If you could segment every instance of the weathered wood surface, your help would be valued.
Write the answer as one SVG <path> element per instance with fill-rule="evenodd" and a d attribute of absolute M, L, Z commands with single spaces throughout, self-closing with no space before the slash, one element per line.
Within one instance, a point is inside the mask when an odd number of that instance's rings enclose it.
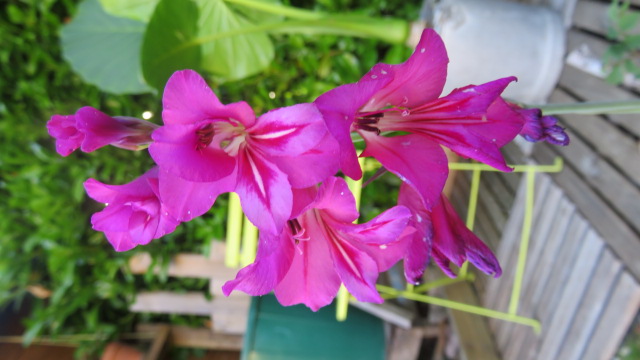
<path fill-rule="evenodd" d="M 636 279 L 640 279 L 640 244 L 637 233 L 615 212 L 611 209 L 609 204 L 600 197 L 594 191 L 584 180 L 584 176 L 578 173 L 570 166 L 566 166 L 562 172 L 552 175 L 555 182 L 563 189 L 565 193 L 576 205 L 580 211 L 594 228 L 603 238 L 615 253 L 620 257 L 630 273 L 634 275 Z M 545 145 L 537 145 L 533 154 L 534 158 L 542 162 L 546 162 L 557 155 L 554 149 Z"/>
<path fill-rule="evenodd" d="M 481 316 L 454 310 L 449 310 L 449 317 L 454 330 L 459 337 L 461 350 L 461 359 L 466 360 L 482 359 L 487 360 L 500 359 L 499 352 L 495 346 L 495 343 L 488 326 L 487 319 Z M 448 299 L 466 303 L 479 307 L 480 303 L 470 284 L 466 282 L 458 282 L 444 288 L 445 295 Z"/>
<path fill-rule="evenodd" d="M 186 347 L 219 350 L 241 351 L 242 347 L 243 337 L 240 335 L 217 333 L 213 332 L 208 328 L 193 328 L 185 326 L 171 325 L 169 334 L 168 342 L 174 346 L 179 347 Z M 159 327 L 167 325 L 157 324 L 139 324 L 136 331 L 153 333 L 157 331 Z"/>

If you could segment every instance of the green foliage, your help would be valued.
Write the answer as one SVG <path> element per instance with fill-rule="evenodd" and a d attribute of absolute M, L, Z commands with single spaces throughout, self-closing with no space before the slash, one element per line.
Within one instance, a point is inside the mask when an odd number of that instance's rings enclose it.
<path fill-rule="evenodd" d="M 640 12 L 631 9 L 629 0 L 622 1 L 614 0 L 608 10 L 608 15 L 610 22 L 609 30 L 607 35 L 609 39 L 616 42 L 608 48 L 604 55 L 603 60 L 608 68 L 609 72 L 607 78 L 610 83 L 617 84 L 622 83 L 626 74 L 631 74 L 636 77 L 640 77 L 640 34 L 637 33 L 637 29 L 640 24 Z"/>
<path fill-rule="evenodd" d="M 117 93 L 141 93 L 150 91 L 148 84 L 161 91 L 170 74 L 179 69 L 192 68 L 222 81 L 243 79 L 266 70 L 274 60 L 274 44 L 269 34 L 332 34 L 376 38 L 392 43 L 403 43 L 408 35 L 408 21 L 380 17 L 371 5 L 355 12 L 336 11 L 332 13 L 306 10 L 280 3 L 276 0 L 137 0 L 130 2 L 119 0 L 86 0 L 75 19 L 63 32 L 65 55 L 88 82 L 96 84 L 106 91 Z M 109 68 L 123 68 L 119 75 L 111 78 L 104 74 L 114 74 Z M 141 66 L 144 79 L 139 75 Z M 379 9 L 385 4 L 376 4 Z"/>
<path fill-rule="evenodd" d="M 176 69 L 193 69 L 198 68 L 201 62 L 201 47 L 187 45 L 197 37 L 198 29 L 197 25 L 198 17 L 198 8 L 192 0 L 186 0 L 178 2 L 170 0 L 160 1 L 153 14 L 145 32 L 142 50 L 142 66 L 145 78 L 155 89 L 162 89 L 167 80 Z"/>
<path fill-rule="evenodd" d="M 95 85 L 103 90 L 117 94 L 137 94 L 150 92 L 151 88 L 145 83 L 142 77 L 140 62 L 140 49 L 146 24 L 139 21 L 112 16 L 103 11 L 98 0 L 87 0 L 81 3 L 76 14 L 71 22 L 63 28 L 61 35 L 65 58 L 71 63 L 74 68 L 87 82 Z"/>

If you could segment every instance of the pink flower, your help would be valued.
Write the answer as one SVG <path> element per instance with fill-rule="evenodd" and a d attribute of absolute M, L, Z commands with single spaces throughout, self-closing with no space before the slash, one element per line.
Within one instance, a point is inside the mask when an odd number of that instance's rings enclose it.
<path fill-rule="evenodd" d="M 498 149 L 514 138 L 522 127 L 522 119 L 508 107 L 496 102 L 507 85 L 516 79 L 511 77 L 476 86 L 469 86 L 455 90 L 445 97 L 440 97 L 446 78 L 448 58 L 442 39 L 432 30 L 428 29 L 423 32 L 421 40 L 412 56 L 404 63 L 398 65 L 378 64 L 357 83 L 344 85 L 323 94 L 315 102 L 325 117 L 329 130 L 339 143 L 341 150 L 341 170 L 351 178 L 359 178 L 362 174 L 350 136 L 350 131 L 356 131 L 366 140 L 366 148 L 362 155 L 375 157 L 386 168 L 417 189 L 428 209 L 437 203 L 448 172 L 447 160 L 441 145 L 449 148 L 460 155 L 478 160 L 504 171 L 510 171 Z"/>
<path fill-rule="evenodd" d="M 93 179 L 88 180 L 83 184 L 89 196 L 99 202 L 107 204 L 105 209 L 93 215 L 91 221 L 95 230 L 104 232 L 108 240 L 117 251 L 127 251 L 138 245 L 144 245 L 155 239 L 163 236 L 174 231 L 179 223 L 168 211 L 163 205 L 159 197 L 158 168 L 154 167 L 136 180 L 124 185 L 108 185 Z"/>
<path fill-rule="evenodd" d="M 48 133 L 56 139 L 56 151 L 64 157 L 80 147 L 83 152 L 91 152 L 103 146 L 110 145 L 131 150 L 138 150 L 151 142 L 151 133 L 159 126 L 150 122 L 136 118 L 124 117 L 111 117 L 92 107 L 82 107 L 73 115 L 55 115 L 47 122 Z"/>
<path fill-rule="evenodd" d="M 514 104 L 509 104 L 509 106 L 521 115 L 524 121 L 524 125 L 520 133 L 527 141 L 534 142 L 546 141 L 551 144 L 556 145 L 565 146 L 569 144 L 570 140 L 564 129 L 557 124 L 558 120 L 554 117 L 550 116 L 542 116 L 541 110 L 536 108 L 522 108 Z"/>
<path fill-rule="evenodd" d="M 337 172 L 337 145 L 327 130 L 320 113 L 313 104 L 300 104 L 271 111 L 256 119 L 253 110 L 244 102 L 223 105 L 199 75 L 190 69 L 174 73 L 167 83 L 163 99 L 163 116 L 165 125 L 153 133 L 154 142 L 149 149 L 151 155 L 163 171 L 190 182 L 206 183 L 205 187 L 212 189 L 213 194 L 200 193 L 205 198 L 185 197 L 186 202 L 195 201 L 200 209 L 212 205 L 215 198 L 221 192 L 234 191 L 239 194 L 245 214 L 260 230 L 275 234 L 280 233 L 291 213 L 292 207 L 292 189 L 312 186 Z M 187 202 L 183 208 L 191 207 Z"/>
<path fill-rule="evenodd" d="M 237 289 L 252 295 L 263 295 L 273 290 L 280 303 L 286 306 L 303 303 L 315 311 L 332 302 L 342 282 L 358 300 L 379 303 L 383 301 L 374 287 L 379 273 L 388 269 L 404 255 L 407 242 L 398 241 L 401 234 L 410 234 L 412 229 L 406 227 L 410 214 L 407 208 L 400 206 L 390 209 L 365 224 L 352 224 L 358 217 L 354 199 L 343 179 L 333 177 L 328 179 L 316 190 L 312 188 L 295 191 L 295 208 L 292 219 L 288 221 L 288 226 L 277 237 L 261 232 L 256 262 L 240 270 L 235 279 L 223 285 L 223 292 L 227 295 Z"/>
<path fill-rule="evenodd" d="M 406 240 L 410 242 L 404 259 L 406 280 L 412 283 L 419 283 L 430 256 L 449 277 L 456 277 L 455 273 L 449 268 L 450 261 L 460 267 L 467 260 L 484 272 L 498 278 L 502 272 L 498 261 L 492 252 L 474 233 L 470 231 L 459 217 L 445 196 L 441 195 L 440 200 L 431 210 L 427 210 L 419 199 L 419 194 L 410 186 L 402 183 L 397 204 L 408 207 L 413 215 L 409 224 L 417 230 L 408 236 Z"/>

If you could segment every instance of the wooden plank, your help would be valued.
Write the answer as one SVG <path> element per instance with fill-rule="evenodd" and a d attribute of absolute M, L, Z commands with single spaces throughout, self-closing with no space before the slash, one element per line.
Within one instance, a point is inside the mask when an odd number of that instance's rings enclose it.
<path fill-rule="evenodd" d="M 183 347 L 198 348 L 216 350 L 239 351 L 242 349 L 243 337 L 239 335 L 224 334 L 211 332 L 210 328 L 193 328 L 185 326 L 175 325 L 170 325 L 169 342 L 176 347 Z M 161 324 L 141 324 L 136 327 L 139 332 L 145 332 L 154 333 Z"/>
<path fill-rule="evenodd" d="M 222 296 L 215 296 L 211 302 L 210 313 L 213 324 L 212 329 L 216 332 L 234 334 L 244 334 L 246 330 L 249 309 L 251 300 L 250 296 L 244 293 L 234 294 L 228 297 Z"/>
<path fill-rule="evenodd" d="M 209 315 L 212 307 L 211 302 L 205 298 L 204 294 L 199 292 L 181 293 L 183 294 L 165 291 L 155 291 L 153 292 L 141 292 L 137 294 L 135 302 L 130 306 L 130 311 L 137 312 L 165 313 L 170 314 L 199 315 Z"/>
<path fill-rule="evenodd" d="M 554 217 L 552 222 L 535 224 L 532 228 L 537 232 L 549 234 L 545 237 L 547 240 L 541 260 L 535 263 L 537 268 L 535 277 L 523 286 L 519 301 L 519 313 L 525 316 L 534 317 L 534 304 L 532 298 L 537 287 L 546 282 L 549 275 L 555 253 L 561 246 L 560 234 L 564 234 L 568 225 L 568 220 L 572 217 L 572 212 L 569 202 L 564 198 L 560 198 L 556 204 L 548 204 L 545 208 L 554 210 Z M 506 323 L 496 332 L 496 336 L 498 344 L 501 349 L 505 349 L 510 343 L 510 339 L 514 329 L 517 325 L 510 323 Z M 504 297 L 498 305 L 507 312 L 510 302 L 510 297 Z M 515 259 L 512 272 L 515 272 Z M 522 312 L 524 308 L 527 312 Z"/>
<path fill-rule="evenodd" d="M 540 297 L 537 297 L 535 292 L 533 302 L 538 305 L 535 313 L 543 324 L 550 324 L 553 317 L 554 311 L 558 305 L 562 293 L 562 289 L 567 286 L 567 282 L 571 273 L 571 265 L 576 262 L 579 249 L 583 244 L 579 240 L 583 238 L 589 229 L 588 223 L 578 213 L 574 213 L 572 217 L 566 232 L 562 240 L 562 244 L 558 253 L 553 255 L 554 261 L 550 275 L 541 292 L 539 292 Z"/>
<path fill-rule="evenodd" d="M 597 323 L 606 305 L 608 296 L 611 293 L 622 268 L 622 265 L 609 250 L 605 249 L 598 263 L 588 288 L 578 309 L 574 320 L 564 341 L 565 345 L 561 350 L 557 358 L 565 360 L 582 360 L 581 355 L 585 350 L 588 344 L 589 337 Z"/>
<path fill-rule="evenodd" d="M 198 254 L 181 253 L 174 256 L 171 260 L 168 267 L 167 272 L 168 276 L 194 278 L 200 278 L 221 277 L 225 279 L 234 278 L 237 269 L 228 268 L 221 262 L 212 260 L 202 255 Z M 129 262 L 132 273 L 137 274 L 144 274 L 152 264 L 152 260 L 150 254 L 146 253 L 141 253 L 132 257 Z M 160 264 L 154 268 L 154 273 L 160 273 Z"/>
<path fill-rule="evenodd" d="M 589 345 L 582 355 L 582 359 L 586 360 L 595 359 L 612 359 L 616 352 L 640 306 L 640 286 L 636 280 L 624 271 L 620 276 L 619 280 L 614 289 L 595 331 L 590 338 Z"/>
<path fill-rule="evenodd" d="M 503 231 L 501 243 L 495 255 L 503 268 L 503 275 L 498 279 L 494 280 L 488 283 L 483 303 L 492 308 L 500 311 L 505 310 L 495 305 L 501 297 L 506 296 L 507 290 L 512 285 L 509 278 L 508 263 L 512 259 L 518 244 L 518 234 L 520 234 L 524 211 L 521 205 L 525 195 L 526 185 L 523 181 L 517 193 L 512 212 Z M 495 320 L 490 320 L 491 324 Z"/>
<path fill-rule="evenodd" d="M 449 315 L 453 329 L 459 337 L 461 350 L 461 359 L 466 359 L 470 360 L 481 359 L 486 360 L 499 359 L 499 353 L 489 330 L 487 319 L 481 316 L 453 310 L 448 310 Z M 444 287 L 445 296 L 449 299 L 477 306 L 479 306 L 479 301 L 470 284 L 466 282 L 459 282 L 454 284 Z"/>
<path fill-rule="evenodd" d="M 546 246 L 544 253 L 538 262 L 538 266 L 537 276 L 529 283 L 525 286 L 521 295 L 521 302 L 531 301 L 531 304 L 537 304 L 544 287 L 552 273 L 551 270 L 556 260 L 556 255 L 562 248 L 564 237 L 569 226 L 569 219 L 571 219 L 574 213 L 574 209 L 571 205 L 565 198 L 561 198 L 557 206 L 557 212 L 553 223 L 549 224 L 541 224 L 550 228 Z M 511 333 L 512 323 L 502 327 L 496 335 L 498 345 L 501 349 L 505 349 L 509 343 Z M 505 310 L 508 308 L 509 300 L 507 297 L 503 305 Z M 527 316 L 535 315 L 535 310 L 527 312 Z"/>
<path fill-rule="evenodd" d="M 565 341 L 568 331 L 580 304 L 583 298 L 596 267 L 604 246 L 604 243 L 594 231 L 590 230 L 584 238 L 573 240 L 581 243 L 578 256 L 575 262 L 568 262 L 564 265 L 571 268 L 571 273 L 567 280 L 558 291 L 562 294 L 557 306 L 554 307 L 553 316 L 549 326 L 543 334 L 542 341 L 538 355 L 541 359 L 551 359 L 556 358 L 563 345 L 568 346 Z"/>
<path fill-rule="evenodd" d="M 559 147 L 555 149 L 577 172 L 581 174 L 586 183 L 623 218 L 634 228 L 636 232 L 640 232 L 640 222 L 636 221 L 640 218 L 640 188 L 634 185 L 601 157 L 579 138 L 574 136 L 571 145 L 566 147 Z M 640 166 L 640 156 L 635 160 Z M 629 168 L 634 168 L 636 165 L 630 164 Z"/>
<path fill-rule="evenodd" d="M 409 329 L 411 328 L 416 317 L 416 313 L 403 307 L 394 304 L 390 302 L 385 302 L 381 304 L 369 303 L 357 301 L 351 301 L 349 304 L 369 313 L 391 324 L 403 329 Z"/>
<path fill-rule="evenodd" d="M 570 65 L 566 65 L 563 69 L 560 79 L 560 85 L 565 89 L 574 94 L 582 101 L 592 101 L 596 102 L 609 101 L 632 100 L 637 100 L 639 97 L 630 92 L 620 88 L 609 85 L 604 80 L 586 73 Z M 607 116 L 608 119 L 621 126 L 636 136 L 640 136 L 640 121 L 637 120 L 637 115 L 629 114 L 613 114 Z"/>
<path fill-rule="evenodd" d="M 418 357 L 424 336 L 423 330 L 420 328 L 407 329 L 401 328 L 394 328 L 393 335 L 388 351 L 388 355 L 386 358 L 389 360 L 398 360 L 417 359 Z"/>
<path fill-rule="evenodd" d="M 637 161 L 640 154 L 640 148 L 637 141 L 619 128 L 602 117 L 587 115 L 564 115 L 561 117 L 563 126 L 566 126 L 572 135 L 572 143 L 565 148 L 572 148 L 576 142 L 581 146 L 583 144 L 593 148 L 616 168 L 615 172 L 619 172 L 630 178 L 636 185 L 640 184 L 640 162 Z M 556 89 L 551 96 L 552 101 L 560 103 L 568 103 L 575 102 L 576 98 L 562 90 Z M 557 146 L 556 150 L 561 151 Z M 590 163 L 594 161 L 584 161 Z M 588 176 L 590 172 L 585 172 Z"/>
<path fill-rule="evenodd" d="M 589 188 L 578 174 L 569 166 L 565 166 L 564 171 L 552 175 L 553 179 L 561 186 L 580 211 L 613 250 L 622 260 L 625 265 L 636 279 L 640 279 L 640 240 L 638 236 L 616 213 L 612 211 L 606 203 Z M 542 162 L 546 162 L 555 157 L 556 153 L 548 146 L 541 144 L 536 147 L 533 154 L 534 158 Z"/>
<path fill-rule="evenodd" d="M 574 26 L 599 34 L 606 37 L 610 25 L 610 21 L 608 17 L 608 9 L 610 2 L 602 2 L 591 0 L 582 0 L 578 2 L 575 10 L 573 20 Z M 640 23 L 635 28 L 630 31 L 633 33 L 640 33 Z M 637 0 L 634 0 L 637 6 Z"/>
<path fill-rule="evenodd" d="M 531 227 L 533 229 L 530 240 L 530 247 L 523 279 L 523 287 L 520 300 L 518 313 L 523 316 L 533 317 L 533 305 L 527 295 L 531 290 L 531 285 L 538 275 L 540 259 L 547 244 L 548 235 L 552 228 L 557 214 L 555 210 L 559 208 L 560 201 L 562 194 L 561 190 L 556 186 L 552 184 L 549 176 L 545 174 L 540 174 L 538 182 L 542 182 L 547 189 L 544 198 L 536 200 L 535 206 L 541 210 L 536 219 L 536 223 Z M 504 354 L 516 347 L 520 346 L 523 341 L 525 336 L 531 332 L 530 328 L 511 323 L 505 323 L 503 333 L 508 335 L 507 349 L 501 348 Z M 542 194 L 542 189 L 537 191 Z"/>

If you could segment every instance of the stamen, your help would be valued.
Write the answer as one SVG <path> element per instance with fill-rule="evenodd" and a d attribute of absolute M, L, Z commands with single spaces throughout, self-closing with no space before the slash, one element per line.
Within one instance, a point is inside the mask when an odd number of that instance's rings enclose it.
<path fill-rule="evenodd" d="M 202 150 L 209 146 L 212 141 L 215 134 L 214 125 L 213 123 L 209 123 L 196 131 L 196 135 L 198 136 L 198 141 L 196 145 L 196 150 Z"/>
<path fill-rule="evenodd" d="M 291 219 L 293 220 L 288 220 L 287 223 L 291 232 L 292 236 L 294 239 L 296 244 L 298 244 L 300 240 L 305 241 L 309 240 L 309 237 L 305 234 L 305 230 L 301 225 L 297 219 Z"/>
<path fill-rule="evenodd" d="M 379 120 L 383 117 L 383 112 L 378 112 L 376 113 L 371 113 L 363 114 L 355 118 L 354 125 L 356 129 L 367 131 L 374 132 L 378 135 L 380 134 L 380 130 L 376 127 Z"/>

